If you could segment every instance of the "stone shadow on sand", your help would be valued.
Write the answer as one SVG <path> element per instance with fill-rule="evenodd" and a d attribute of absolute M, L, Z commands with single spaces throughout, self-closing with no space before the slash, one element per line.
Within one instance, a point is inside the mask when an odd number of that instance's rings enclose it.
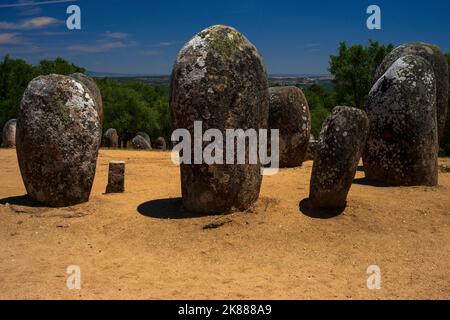
<path fill-rule="evenodd" d="M 205 215 L 198 213 L 186 211 L 183 209 L 182 202 L 182 198 L 171 198 L 167 199 L 162 199 L 154 200 L 143 203 L 139 205 L 137 209 L 140 214 L 146 217 L 149 217 L 161 219 L 184 219 L 205 217 Z"/>
<path fill-rule="evenodd" d="M 365 178 L 359 178 L 353 180 L 353 184 L 357 184 L 360 185 L 377 187 L 382 188 L 389 187 L 391 186 L 387 184 L 380 181 L 373 180 Z"/>
<path fill-rule="evenodd" d="M 46 207 L 46 205 L 37 201 L 33 199 L 28 195 L 24 195 L 20 196 L 16 196 L 0 199 L 0 205 L 5 205 L 7 204 L 20 206 L 27 207 L 39 208 Z"/>
<path fill-rule="evenodd" d="M 345 211 L 345 206 L 344 208 L 329 210 L 322 209 L 320 210 L 314 210 L 310 207 L 310 203 L 309 198 L 305 198 L 307 199 L 304 199 L 300 202 L 299 207 L 300 212 L 307 216 L 311 218 L 320 219 L 329 219 L 334 218 L 340 215 Z"/>

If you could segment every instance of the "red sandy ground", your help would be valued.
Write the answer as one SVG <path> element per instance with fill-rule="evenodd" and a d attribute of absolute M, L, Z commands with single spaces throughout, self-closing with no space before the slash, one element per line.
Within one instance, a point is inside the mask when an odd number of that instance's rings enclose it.
<path fill-rule="evenodd" d="M 306 162 L 302 168 L 283 170 L 275 177 L 265 177 L 260 200 L 251 210 L 230 215 L 231 222 L 217 229 L 203 230 L 203 226 L 213 221 L 215 217 L 189 217 L 178 210 L 178 202 L 163 200 L 180 197 L 179 169 L 170 162 L 170 153 L 101 150 L 98 162 L 98 170 L 89 204 L 59 209 L 29 206 L 27 201 L 14 150 L 0 150 L 1 183 L 0 194 L 0 299 L 263 299 L 450 299 L 450 174 L 440 174 L 440 185 L 436 187 L 385 188 L 354 183 L 349 196 L 349 205 L 341 215 L 330 219 L 319 219 L 305 215 L 299 209 L 299 202 L 308 196 L 312 162 Z M 104 195 L 109 160 L 126 160 L 126 194 Z M 382 273 L 382 290 L 368 290 L 366 271 L 369 265 L 379 265 Z M 81 269 L 81 290 L 67 290 L 68 265 L 78 265 Z M 440 163 L 450 163 L 450 159 L 441 159 Z M 363 173 L 358 171 L 357 178 L 364 177 Z"/>

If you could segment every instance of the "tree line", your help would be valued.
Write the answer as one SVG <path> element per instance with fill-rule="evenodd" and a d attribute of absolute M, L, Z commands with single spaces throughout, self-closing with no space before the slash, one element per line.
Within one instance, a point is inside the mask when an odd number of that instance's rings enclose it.
<path fill-rule="evenodd" d="M 374 76 L 377 68 L 384 58 L 393 48 L 393 44 L 383 45 L 376 41 L 369 41 L 368 47 L 360 44 L 349 46 L 344 42 L 340 43 L 337 55 L 330 56 L 330 65 L 329 70 L 333 77 L 333 88 L 326 88 L 316 84 L 309 86 L 300 86 L 304 92 L 310 107 L 312 120 L 312 132 L 314 136 L 318 137 L 323 122 L 335 106 L 342 105 L 363 108 L 366 104 L 368 94 L 374 83 Z M 102 93 L 104 109 L 104 120 L 103 129 L 116 128 L 124 146 L 137 132 L 146 132 L 153 140 L 160 136 L 170 140 L 171 133 L 169 105 L 169 89 L 167 85 L 154 86 L 136 82 L 122 83 L 107 78 L 95 79 Z M 17 113 L 24 90 L 32 79 L 40 75 L 45 75 L 53 73 L 67 75 L 77 72 L 85 73 L 86 69 L 75 65 L 62 58 L 41 61 L 38 65 L 33 66 L 20 59 L 13 59 L 6 56 L 0 64 L 0 129 L 10 118 L 15 118 Z M 441 142 L 441 148 L 445 154 L 450 155 L 450 120 L 448 120 L 445 136 Z M 450 66 L 450 52 L 446 56 Z"/>

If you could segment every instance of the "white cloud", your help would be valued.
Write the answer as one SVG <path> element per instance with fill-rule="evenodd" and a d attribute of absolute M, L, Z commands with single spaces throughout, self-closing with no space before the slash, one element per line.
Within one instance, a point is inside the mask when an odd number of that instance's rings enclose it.
<path fill-rule="evenodd" d="M 106 35 L 106 37 L 114 39 L 123 39 L 128 38 L 129 35 L 127 33 L 119 32 L 113 32 L 107 31 L 105 35 Z"/>
<path fill-rule="evenodd" d="M 40 1 L 36 2 L 32 0 L 28 1 L 20 1 L 15 3 L 5 4 L 0 4 L 0 8 L 10 8 L 17 7 L 32 6 L 41 5 L 54 4 L 71 2 L 75 2 L 78 0 L 62 0 L 44 1 Z"/>
<path fill-rule="evenodd" d="M 22 40 L 18 35 L 17 33 L 5 33 L 1 34 L 0 32 L 0 44 L 18 44 L 22 42 Z"/>
<path fill-rule="evenodd" d="M 72 45 L 67 48 L 69 51 L 83 53 L 96 53 L 108 51 L 108 50 L 120 48 L 127 47 L 128 45 L 120 41 L 115 41 L 117 42 L 96 42 L 92 44 L 80 44 Z"/>
<path fill-rule="evenodd" d="M 142 54 L 146 56 L 157 56 L 161 54 L 161 52 L 157 50 L 145 50 L 147 51 L 143 51 Z"/>
<path fill-rule="evenodd" d="M 0 21 L 0 30 L 20 30 L 37 29 L 53 25 L 60 23 L 60 21 L 52 17 L 36 17 L 38 18 L 34 18 L 17 22 L 10 22 Z"/>

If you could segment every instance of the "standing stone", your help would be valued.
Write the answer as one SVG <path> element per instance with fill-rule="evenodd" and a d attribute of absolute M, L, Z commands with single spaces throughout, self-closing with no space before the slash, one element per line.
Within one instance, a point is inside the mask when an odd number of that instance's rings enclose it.
<path fill-rule="evenodd" d="M 123 161 L 110 161 L 109 166 L 108 184 L 106 189 L 106 193 L 123 193 L 125 189 L 125 182 L 124 184 L 125 178 L 125 162 Z"/>
<path fill-rule="evenodd" d="M 274 87 L 269 89 L 270 100 L 268 129 L 279 129 L 279 154 L 280 168 L 288 168 L 300 166 L 305 159 L 310 137 L 311 127 L 311 120 L 308 103 L 301 89 L 293 87 Z"/>
<path fill-rule="evenodd" d="M 162 137 L 160 137 L 155 140 L 154 145 L 155 149 L 162 150 L 166 150 L 167 148 L 166 142 L 164 138 Z"/>
<path fill-rule="evenodd" d="M 116 130 L 112 128 L 110 128 L 104 133 L 103 137 L 102 146 L 106 148 L 118 148 L 119 146 L 119 138 Z"/>
<path fill-rule="evenodd" d="M 138 150 L 150 150 L 152 149 L 150 144 L 149 143 L 145 138 L 140 135 L 137 135 L 131 142 L 133 149 Z"/>
<path fill-rule="evenodd" d="M 400 58 L 406 55 L 416 55 L 421 57 L 431 64 L 434 73 L 436 85 L 436 97 L 437 119 L 439 140 L 443 137 L 446 125 L 449 105 L 448 104 L 449 78 L 447 59 L 440 49 L 440 48 L 435 45 L 423 43 L 410 43 L 398 47 L 386 56 L 384 60 L 377 70 L 375 78 L 376 81 L 383 76 L 390 67 Z"/>
<path fill-rule="evenodd" d="M 219 25 L 211 27 L 200 32 L 181 49 L 172 73 L 171 92 L 170 100 L 173 129 L 187 129 L 193 138 L 194 121 L 202 121 L 203 130 L 218 129 L 226 137 L 226 129 L 255 129 L 258 133 L 259 129 L 267 128 L 269 101 L 267 74 L 263 60 L 257 50 L 243 35 L 233 28 Z M 258 199 L 262 180 L 261 163 L 251 165 L 247 160 L 243 165 L 235 164 L 231 165 L 181 164 L 181 180 L 184 209 L 204 213 L 225 213 L 235 210 L 246 210 Z M 194 161 L 194 147 L 190 158 Z M 237 150 L 235 140 L 232 147 Z M 206 147 L 209 143 L 204 142 L 202 147 Z M 226 141 L 224 141 L 224 150 L 226 150 Z"/>
<path fill-rule="evenodd" d="M 8 121 L 7 121 L 3 128 L 2 137 L 2 142 L 1 147 L 4 148 L 14 148 L 16 145 L 16 123 L 17 123 L 16 119 L 12 119 Z"/>
<path fill-rule="evenodd" d="M 137 136 L 141 136 L 142 137 L 147 141 L 150 146 L 151 149 L 151 145 L 152 146 L 150 137 L 147 133 L 143 132 L 139 132 L 138 131 Z"/>
<path fill-rule="evenodd" d="M 54 207 L 70 206 L 88 201 L 95 175 L 97 155 L 101 140 L 101 127 L 96 105 L 87 88 L 72 77 L 57 75 L 49 75 L 36 78 L 30 82 L 24 94 L 17 119 L 17 155 L 24 184 L 29 195 L 36 200 Z"/>
<path fill-rule="evenodd" d="M 86 86 L 90 92 L 91 97 L 92 97 L 96 104 L 97 111 L 99 116 L 101 127 L 103 124 L 103 104 L 101 92 L 96 83 L 95 80 L 81 73 L 75 73 L 71 75 L 71 76 L 79 82 Z"/>
<path fill-rule="evenodd" d="M 375 180 L 394 186 L 406 186 L 417 185 L 436 186 L 438 181 L 438 128 L 436 114 L 436 85 L 434 73 L 431 65 L 424 59 L 418 56 L 406 55 L 397 60 L 376 83 L 370 92 L 368 99 L 367 112 L 370 122 L 370 128 L 366 148 L 363 156 L 365 172 L 368 179 Z"/>
<path fill-rule="evenodd" d="M 311 134 L 308 145 L 307 151 L 305 157 L 305 161 L 313 161 L 315 156 L 315 154 L 317 147 L 317 142 L 314 136 Z"/>
<path fill-rule="evenodd" d="M 345 107 L 336 107 L 328 118 L 324 122 L 317 145 L 311 180 L 309 201 L 312 209 L 336 209 L 345 208 L 347 201 L 347 196 L 355 176 L 358 164 L 365 146 L 366 138 L 369 127 L 369 121 L 364 111 L 355 108 Z"/>

